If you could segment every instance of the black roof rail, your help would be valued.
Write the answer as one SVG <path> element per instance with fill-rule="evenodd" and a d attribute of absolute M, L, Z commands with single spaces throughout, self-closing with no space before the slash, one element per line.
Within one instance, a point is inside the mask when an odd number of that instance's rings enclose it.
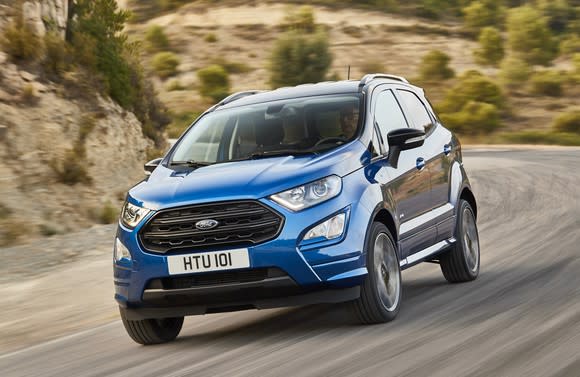
<path fill-rule="evenodd" d="M 360 88 L 364 87 L 365 85 L 374 79 L 381 78 L 394 80 L 403 82 L 404 83 L 409 84 L 409 82 L 406 78 L 399 76 L 388 74 L 379 73 L 375 73 L 373 74 L 368 74 L 366 75 L 360 80 L 359 87 Z"/>

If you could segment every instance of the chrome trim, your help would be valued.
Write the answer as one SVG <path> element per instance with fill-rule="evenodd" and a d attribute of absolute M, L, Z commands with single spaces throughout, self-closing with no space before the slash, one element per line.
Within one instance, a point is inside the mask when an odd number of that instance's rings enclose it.
<path fill-rule="evenodd" d="M 400 225 L 399 232 L 400 236 L 402 237 L 411 231 L 422 225 L 427 223 L 432 220 L 449 212 L 453 211 L 454 207 L 451 203 L 447 203 L 443 205 L 414 218 L 405 222 Z"/>

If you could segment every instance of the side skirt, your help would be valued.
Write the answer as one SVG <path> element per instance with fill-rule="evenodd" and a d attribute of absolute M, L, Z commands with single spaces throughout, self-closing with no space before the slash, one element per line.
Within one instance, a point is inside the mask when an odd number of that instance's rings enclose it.
<path fill-rule="evenodd" d="M 453 237 L 446 240 L 444 240 L 433 245 L 409 256 L 407 258 L 400 261 L 400 265 L 403 270 L 411 266 L 424 261 L 427 259 L 431 259 L 435 255 L 447 250 L 456 243 L 456 239 Z"/>

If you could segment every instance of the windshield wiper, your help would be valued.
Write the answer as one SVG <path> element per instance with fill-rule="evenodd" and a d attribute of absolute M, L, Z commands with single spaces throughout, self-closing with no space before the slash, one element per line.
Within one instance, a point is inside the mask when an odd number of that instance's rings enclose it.
<path fill-rule="evenodd" d="M 213 164 L 212 162 L 208 162 L 191 160 L 188 160 L 184 161 L 172 161 L 170 162 L 170 166 L 185 166 L 189 167 L 198 168 L 208 166 Z"/>
<path fill-rule="evenodd" d="M 311 149 L 300 150 L 292 149 L 287 149 L 285 150 L 281 150 L 265 151 L 255 152 L 248 156 L 247 155 L 247 159 L 255 159 L 265 157 L 293 156 L 304 155 L 317 154 L 321 150 Z"/>

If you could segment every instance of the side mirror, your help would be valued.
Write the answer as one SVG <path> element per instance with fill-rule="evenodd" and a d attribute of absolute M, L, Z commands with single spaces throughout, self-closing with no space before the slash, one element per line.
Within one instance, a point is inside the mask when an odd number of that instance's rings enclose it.
<path fill-rule="evenodd" d="M 401 151 L 416 148 L 422 146 L 424 142 L 425 138 L 425 132 L 421 130 L 410 128 L 401 128 L 389 132 L 387 136 L 389 148 L 397 148 Z"/>
<path fill-rule="evenodd" d="M 387 135 L 387 139 L 389 147 L 389 151 L 388 158 L 390 163 L 394 168 L 398 168 L 398 162 L 401 151 L 419 147 L 423 145 L 425 138 L 425 132 L 421 130 L 410 128 L 401 128 L 390 131 Z"/>
<path fill-rule="evenodd" d="M 148 176 L 159 166 L 163 159 L 164 158 L 158 158 L 147 162 L 144 166 L 144 168 L 146 176 Z"/>

